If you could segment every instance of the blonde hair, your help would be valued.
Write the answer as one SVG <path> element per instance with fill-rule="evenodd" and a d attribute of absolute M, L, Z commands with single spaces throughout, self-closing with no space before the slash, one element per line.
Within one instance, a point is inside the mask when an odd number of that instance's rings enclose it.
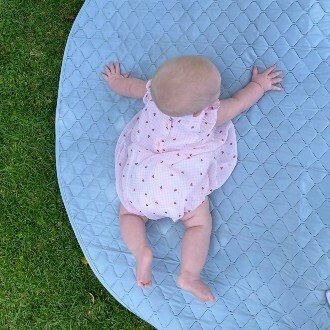
<path fill-rule="evenodd" d="M 205 58 L 198 56 L 184 56 L 172 59 L 164 63 L 158 70 L 152 79 L 151 84 L 151 94 L 154 101 L 160 110 L 166 114 L 174 117 L 188 115 L 200 111 L 216 100 L 219 96 L 221 80 L 220 73 L 212 62 Z"/>

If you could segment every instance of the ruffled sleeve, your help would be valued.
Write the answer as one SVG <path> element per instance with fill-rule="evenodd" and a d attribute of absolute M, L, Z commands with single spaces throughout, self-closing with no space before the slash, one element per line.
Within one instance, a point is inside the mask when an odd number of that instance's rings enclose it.
<path fill-rule="evenodd" d="M 143 101 L 146 106 L 151 100 L 152 102 L 152 99 L 150 90 L 151 80 L 149 80 L 148 82 L 147 80 L 146 88 L 146 92 L 143 98 Z"/>
<path fill-rule="evenodd" d="M 200 127 L 201 131 L 206 132 L 207 132 L 211 131 L 216 124 L 217 120 L 217 116 L 218 110 L 220 107 L 220 100 L 216 100 L 216 101 L 203 110 L 201 118 Z"/>

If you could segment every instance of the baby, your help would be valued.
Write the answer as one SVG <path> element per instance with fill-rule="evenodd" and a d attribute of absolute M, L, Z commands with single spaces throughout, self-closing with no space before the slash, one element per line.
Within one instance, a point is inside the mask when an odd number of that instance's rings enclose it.
<path fill-rule="evenodd" d="M 120 135 L 116 148 L 115 159 L 116 187 L 120 202 L 120 222 L 123 239 L 136 261 L 136 275 L 138 285 L 143 288 L 150 287 L 152 283 L 151 266 L 153 254 L 147 242 L 145 224 L 149 218 L 154 220 L 169 217 L 174 221 L 181 220 L 186 228 L 182 244 L 182 259 L 181 272 L 177 280 L 179 287 L 193 294 L 198 300 L 215 302 L 215 298 L 209 287 L 201 279 L 200 274 L 207 258 L 212 227 L 212 220 L 209 208 L 208 195 L 223 184 L 232 172 L 237 162 L 236 135 L 231 119 L 252 106 L 269 90 L 283 90 L 275 84 L 282 82 L 281 71 L 274 72 L 276 66 L 272 66 L 260 74 L 255 66 L 252 72 L 252 80 L 247 86 L 235 93 L 233 97 L 219 101 L 221 80 L 220 74 L 214 64 L 204 57 L 194 56 L 185 56 L 172 59 L 162 65 L 151 80 L 147 81 L 129 77 L 121 72 L 119 63 L 110 63 L 101 74 L 113 91 L 124 96 L 143 99 L 144 107 L 128 124 Z"/>

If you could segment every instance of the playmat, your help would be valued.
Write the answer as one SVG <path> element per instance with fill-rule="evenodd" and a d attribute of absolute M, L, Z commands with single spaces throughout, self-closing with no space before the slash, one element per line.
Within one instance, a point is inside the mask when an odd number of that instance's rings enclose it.
<path fill-rule="evenodd" d="M 56 121 L 56 154 L 58 181 L 65 206 L 76 237 L 92 270 L 110 294 L 131 311 L 158 329 L 236 329 L 252 330 L 299 329 L 303 330 L 330 329 L 330 309 L 326 302 L 325 291 L 330 288 L 330 79 L 330 2 L 326 0 L 257 0 L 252 1 L 172 0 L 87 0 L 74 23 L 65 49 L 59 87 Z M 176 278 L 180 269 L 181 239 L 184 231 L 182 223 L 174 223 L 169 219 L 148 222 L 148 238 L 154 251 L 153 274 L 153 288 L 141 289 L 136 285 L 134 260 L 121 239 L 118 217 L 119 201 L 115 190 L 114 153 L 117 140 L 126 123 L 142 108 L 142 101 L 118 96 L 110 90 L 100 76 L 103 66 L 117 59 L 132 76 L 148 80 L 164 60 L 180 55 L 204 55 L 216 64 L 222 75 L 222 98 L 230 96 L 249 81 L 253 64 L 261 70 L 275 63 L 284 73 L 283 92 L 269 92 L 252 108 L 234 120 L 238 142 L 238 164 L 228 181 L 210 196 L 213 220 L 213 228 L 209 256 L 202 275 L 216 296 L 215 305 L 201 303 L 177 287 Z"/>

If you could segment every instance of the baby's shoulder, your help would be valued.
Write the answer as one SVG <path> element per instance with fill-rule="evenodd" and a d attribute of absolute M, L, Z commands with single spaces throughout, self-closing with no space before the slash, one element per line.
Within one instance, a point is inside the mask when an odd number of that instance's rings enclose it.
<path fill-rule="evenodd" d="M 214 127 L 216 123 L 218 114 L 218 109 L 220 108 L 221 104 L 220 105 L 220 100 L 218 99 L 203 110 L 201 114 L 200 120 L 201 126 L 205 129 L 203 130 L 207 130 L 211 127 L 209 126 Z"/>

